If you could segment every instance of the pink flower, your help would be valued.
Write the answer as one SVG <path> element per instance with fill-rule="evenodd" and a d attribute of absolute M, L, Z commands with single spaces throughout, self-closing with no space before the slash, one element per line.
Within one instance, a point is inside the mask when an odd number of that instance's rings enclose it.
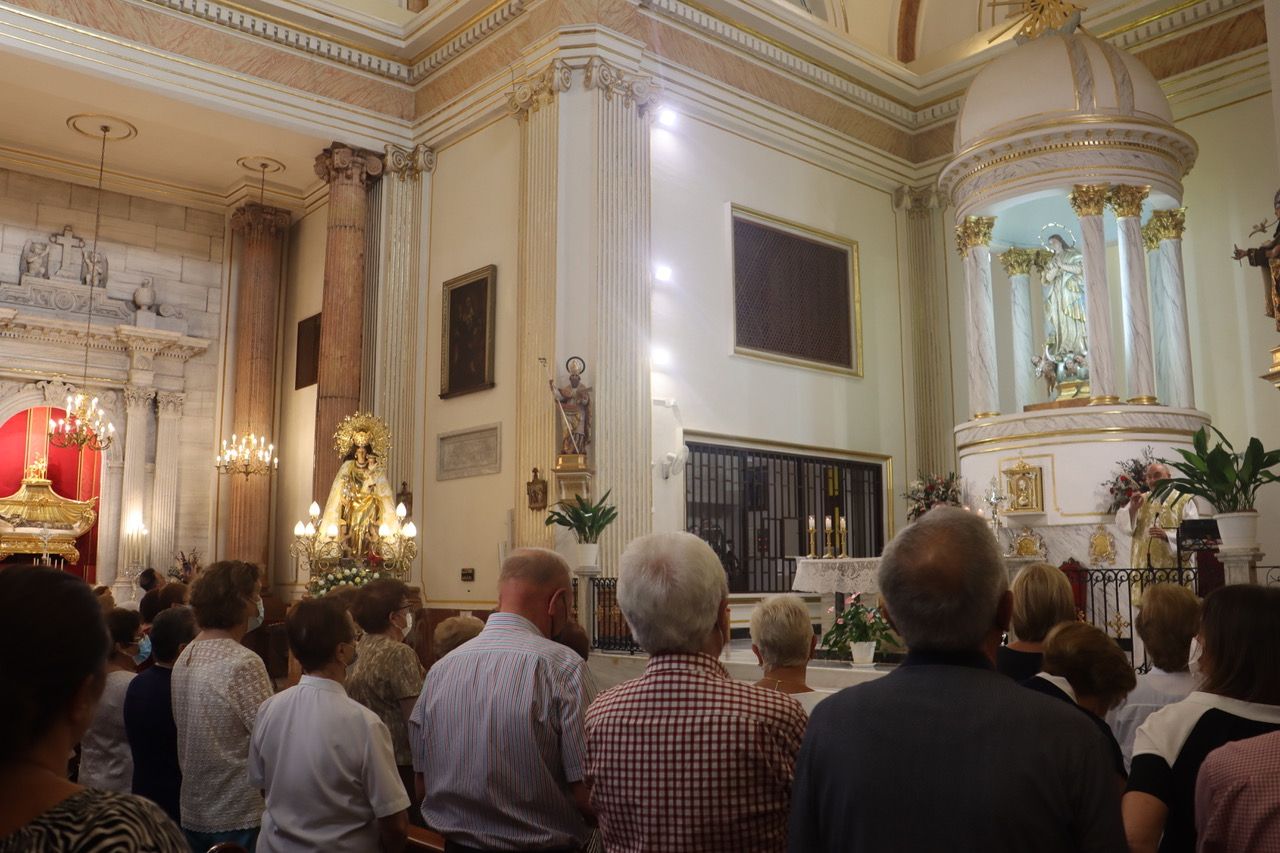
<path fill-rule="evenodd" d="M 829 606 L 827 609 L 827 613 L 834 613 L 834 606 Z"/>
<path fill-rule="evenodd" d="M 840 625 L 844 625 L 844 621 L 843 617 L 840 617 L 836 619 L 836 624 Z"/>

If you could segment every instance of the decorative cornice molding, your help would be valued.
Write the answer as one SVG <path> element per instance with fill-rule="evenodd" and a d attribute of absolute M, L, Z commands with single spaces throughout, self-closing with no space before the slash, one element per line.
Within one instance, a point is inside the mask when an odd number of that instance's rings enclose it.
<path fill-rule="evenodd" d="M 412 150 L 389 142 L 385 147 L 384 161 L 387 172 L 395 175 L 402 180 L 413 179 L 423 173 L 430 173 L 434 170 L 436 162 L 436 151 L 425 143 L 417 144 Z"/>
<path fill-rule="evenodd" d="M 408 77 L 408 82 L 416 84 L 472 47 L 478 44 L 524 12 L 525 0 L 507 0 L 442 43 L 430 48 L 428 53 L 413 64 Z"/>
<path fill-rule="evenodd" d="M 629 107 L 635 105 L 643 115 L 657 100 L 660 94 L 660 88 L 651 77 L 627 73 L 599 57 L 591 57 L 586 64 L 584 72 L 584 89 L 599 89 L 608 101 L 616 96 L 621 98 L 624 104 Z"/>
<path fill-rule="evenodd" d="M 516 81 L 512 91 L 508 98 L 508 107 L 513 114 L 522 119 L 551 102 L 559 92 L 569 91 L 572 83 L 572 67 L 562 59 L 555 59 L 543 70 Z"/>

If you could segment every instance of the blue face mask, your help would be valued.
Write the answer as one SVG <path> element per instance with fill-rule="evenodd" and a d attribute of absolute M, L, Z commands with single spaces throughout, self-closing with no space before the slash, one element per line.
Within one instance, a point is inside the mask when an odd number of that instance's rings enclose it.
<path fill-rule="evenodd" d="M 140 664 L 150 657 L 152 652 L 152 642 L 149 635 L 144 635 L 138 645 L 139 651 L 133 657 L 134 663 Z"/>
<path fill-rule="evenodd" d="M 260 597 L 256 602 L 257 607 L 257 611 L 256 615 L 251 617 L 248 623 L 248 630 L 253 631 L 262 625 L 264 620 L 264 606 Z"/>

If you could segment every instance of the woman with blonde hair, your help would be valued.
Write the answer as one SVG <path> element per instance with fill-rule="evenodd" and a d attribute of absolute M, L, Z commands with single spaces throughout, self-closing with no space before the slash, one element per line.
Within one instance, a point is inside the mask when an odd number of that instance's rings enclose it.
<path fill-rule="evenodd" d="M 806 713 L 811 713 L 816 704 L 830 694 L 813 690 L 806 682 L 807 663 L 812 659 L 817 639 L 808 609 L 801 599 L 793 595 L 781 594 L 771 596 L 761 601 L 753 610 L 750 622 L 752 649 L 763 672 L 763 678 L 756 682 L 756 686 L 788 694 L 800 704 Z"/>
<path fill-rule="evenodd" d="M 1179 584 L 1163 583 L 1150 586 L 1144 590 L 1134 626 L 1145 647 L 1152 666 L 1151 670 L 1137 678 L 1137 685 L 1124 704 L 1110 715 L 1109 722 L 1119 743 L 1127 767 L 1131 760 L 1136 731 L 1154 711 L 1185 698 L 1195 689 L 1198 679 L 1190 670 L 1189 661 L 1191 644 L 1200 627 L 1201 601 L 1191 590 Z"/>
<path fill-rule="evenodd" d="M 1075 621 L 1076 613 L 1070 582 L 1060 568 L 1041 562 L 1025 566 L 1013 580 L 1011 587 L 1013 606 L 1011 623 L 1013 638 L 1009 645 L 997 648 L 996 669 L 1020 683 L 1040 672 L 1044 641 L 1050 630 L 1061 622 Z"/>

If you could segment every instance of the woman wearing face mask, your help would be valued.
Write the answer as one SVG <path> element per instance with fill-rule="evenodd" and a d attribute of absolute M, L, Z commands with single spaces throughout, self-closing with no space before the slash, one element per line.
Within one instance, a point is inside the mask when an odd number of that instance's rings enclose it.
<path fill-rule="evenodd" d="M 176 826 L 152 803 L 126 793 L 88 789 L 67 779 L 67 756 L 88 729 L 107 679 L 106 664 L 115 647 L 104 625 L 102 611 L 90 587 L 72 574 L 41 567 L 12 565 L 0 570 L 0 625 L 40 650 L 40 655 L 8 655 L 0 668 L 0 853 L 99 851 L 185 853 L 190 849 Z"/>
<path fill-rule="evenodd" d="M 82 749 L 79 782 L 87 787 L 122 792 L 130 792 L 133 768 L 132 759 L 124 727 L 123 704 L 127 689 L 136 674 L 138 661 L 146 658 L 141 652 L 141 619 L 138 611 L 116 608 L 106 614 L 105 619 L 112 643 L 106 669 L 106 683 L 92 722 L 81 741 Z"/>
<path fill-rule="evenodd" d="M 360 588 L 355 595 L 350 611 L 364 634 L 357 643 L 357 658 L 349 674 L 346 687 L 349 696 L 378 715 L 390 732 L 397 766 L 411 800 L 415 799 L 411 751 L 408 739 L 407 721 L 421 690 L 425 674 L 415 652 L 406 644 L 413 627 L 413 606 L 408 598 L 409 588 L 402 582 L 391 579 L 377 579 Z M 411 819 L 421 822 L 421 813 L 416 804 L 409 811 Z"/>
<path fill-rule="evenodd" d="M 262 604 L 259 592 L 259 568 L 239 561 L 220 561 L 208 566 L 192 586 L 190 600 L 200 632 L 175 661 L 170 681 L 180 764 L 183 775 L 180 803 L 182 826 L 194 850 L 205 850 L 221 842 L 233 842 L 253 851 L 264 806 L 259 790 L 248 782 L 246 767 L 250 740 L 259 707 L 273 692 L 262 658 L 240 643 L 246 633 L 262 624 Z"/>

